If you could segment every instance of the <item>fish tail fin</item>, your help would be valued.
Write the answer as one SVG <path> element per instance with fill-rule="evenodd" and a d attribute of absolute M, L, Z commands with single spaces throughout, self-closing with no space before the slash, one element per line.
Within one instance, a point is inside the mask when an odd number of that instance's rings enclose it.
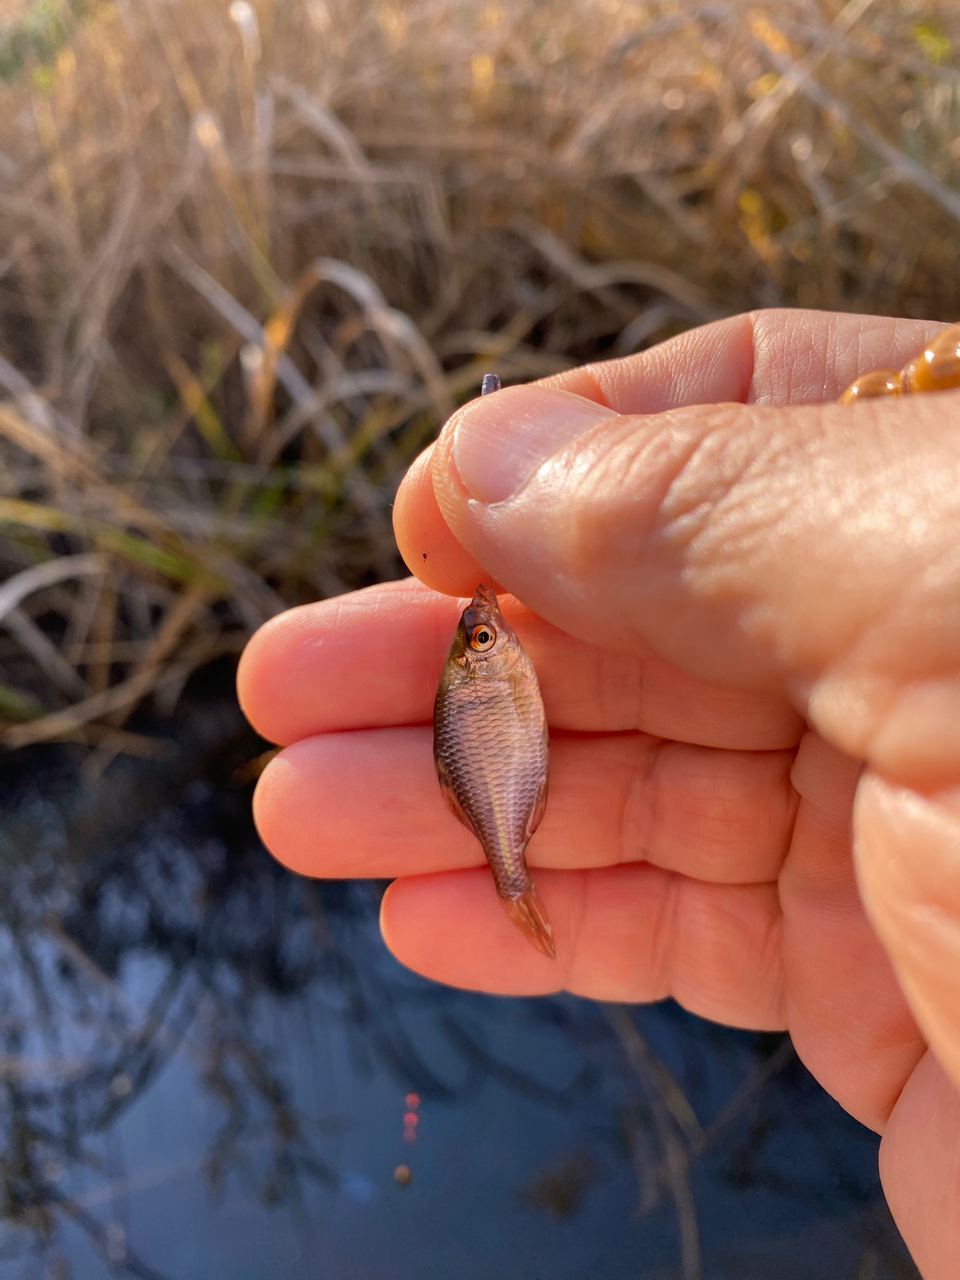
<path fill-rule="evenodd" d="M 507 912 L 512 921 L 517 925 L 531 944 L 549 958 L 556 959 L 556 949 L 551 926 L 535 885 L 532 881 L 529 888 L 518 896 L 503 900 Z"/>

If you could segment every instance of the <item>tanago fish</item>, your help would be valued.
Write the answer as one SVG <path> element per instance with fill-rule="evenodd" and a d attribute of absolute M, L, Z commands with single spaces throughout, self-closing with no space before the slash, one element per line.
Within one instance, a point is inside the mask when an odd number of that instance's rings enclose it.
<path fill-rule="evenodd" d="M 556 957 L 552 930 L 525 860 L 524 850 L 544 815 L 548 786 L 548 730 L 536 673 L 515 632 L 503 618 L 494 589 L 481 585 L 462 616 L 439 683 L 434 712 L 434 757 L 442 791 L 451 810 L 478 838 L 491 867 L 498 892 L 510 916 L 533 945 L 552 959 Z"/>

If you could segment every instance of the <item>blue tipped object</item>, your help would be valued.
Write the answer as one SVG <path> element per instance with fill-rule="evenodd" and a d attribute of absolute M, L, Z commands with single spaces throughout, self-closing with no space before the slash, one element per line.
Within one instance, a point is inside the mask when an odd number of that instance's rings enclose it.
<path fill-rule="evenodd" d="M 501 383 L 499 378 L 496 374 L 490 373 L 484 375 L 481 388 L 481 395 L 488 395 L 501 389 Z"/>

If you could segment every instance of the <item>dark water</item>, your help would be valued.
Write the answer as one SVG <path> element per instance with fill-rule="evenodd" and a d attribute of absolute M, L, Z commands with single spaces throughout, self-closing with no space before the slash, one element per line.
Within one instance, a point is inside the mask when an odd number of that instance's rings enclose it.
<path fill-rule="evenodd" d="M 388 957 L 376 929 L 377 886 L 309 883 L 276 868 L 254 837 L 241 765 L 258 750 L 228 700 L 206 700 L 180 719 L 179 756 L 169 762 L 117 761 L 96 779 L 64 747 L 7 757 L 0 831 L 0 1097 L 2 1101 L 0 1277 L 75 1280 L 133 1276 L 188 1280 L 302 1277 L 348 1280 L 632 1280 L 673 1277 L 713 1280 L 877 1280 L 916 1276 L 883 1205 L 876 1173 L 876 1139 L 833 1104 L 803 1070 L 782 1037 L 725 1031 L 668 1005 L 628 1010 L 567 998 L 504 1000 L 442 989 L 415 978 Z"/>

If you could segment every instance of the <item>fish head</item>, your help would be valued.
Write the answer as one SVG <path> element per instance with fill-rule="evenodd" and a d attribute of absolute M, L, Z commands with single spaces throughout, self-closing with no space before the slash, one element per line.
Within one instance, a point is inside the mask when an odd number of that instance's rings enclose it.
<path fill-rule="evenodd" d="M 501 613 L 496 595 L 491 586 L 480 585 L 473 599 L 461 616 L 450 658 L 472 676 L 484 678 L 504 678 L 514 669 L 521 652 L 518 638 Z"/>

